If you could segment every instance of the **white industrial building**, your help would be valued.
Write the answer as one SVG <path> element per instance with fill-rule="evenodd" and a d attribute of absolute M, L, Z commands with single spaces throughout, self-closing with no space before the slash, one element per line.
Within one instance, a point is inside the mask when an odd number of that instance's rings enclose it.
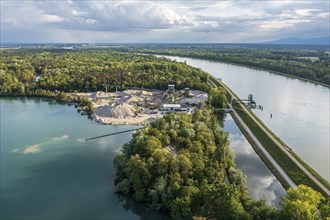
<path fill-rule="evenodd" d="M 163 104 L 163 108 L 161 109 L 168 110 L 174 110 L 181 109 L 181 104 Z"/>

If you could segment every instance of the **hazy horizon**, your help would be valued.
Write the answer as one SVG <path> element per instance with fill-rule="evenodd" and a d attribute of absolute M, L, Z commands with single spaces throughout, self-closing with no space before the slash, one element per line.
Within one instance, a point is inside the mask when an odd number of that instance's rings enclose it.
<path fill-rule="evenodd" d="M 321 36 L 329 36 L 329 1 L 323 1 L 200 1 L 73 1 L 69 0 L 63 1 L 8 1 L 1 1 L 1 43 L 84 43 L 174 43 L 261 43 L 286 38 L 317 38 Z"/>

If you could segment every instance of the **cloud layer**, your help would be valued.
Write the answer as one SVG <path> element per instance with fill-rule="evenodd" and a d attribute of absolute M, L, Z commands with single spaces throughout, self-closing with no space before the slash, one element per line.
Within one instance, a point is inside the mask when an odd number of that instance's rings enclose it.
<path fill-rule="evenodd" d="M 329 35 L 329 4 L 328 0 L 320 1 L 207 1 L 80 1 L 16 1 L 2 0 L 1 5 L 1 42 L 110 42 L 207 42 L 257 42 L 289 37 L 316 37 Z"/>

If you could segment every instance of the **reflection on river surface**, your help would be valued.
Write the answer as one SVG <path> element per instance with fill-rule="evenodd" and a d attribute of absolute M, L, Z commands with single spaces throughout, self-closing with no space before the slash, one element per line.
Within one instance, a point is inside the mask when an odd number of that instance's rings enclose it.
<path fill-rule="evenodd" d="M 262 161 L 236 125 L 232 117 L 228 114 L 226 117 L 224 124 L 224 130 L 230 133 L 230 144 L 235 155 L 235 161 L 238 168 L 240 168 L 247 177 L 248 190 L 249 194 L 252 198 L 257 200 L 262 199 L 264 200 L 269 204 L 279 205 L 278 204 L 280 196 L 284 196 L 287 192 L 285 190 L 276 178 Z"/>

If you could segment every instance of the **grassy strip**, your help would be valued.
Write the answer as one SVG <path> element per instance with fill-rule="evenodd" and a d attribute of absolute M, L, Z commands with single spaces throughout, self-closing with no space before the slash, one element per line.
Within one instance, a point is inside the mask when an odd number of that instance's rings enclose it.
<path fill-rule="evenodd" d="M 241 124 L 238 119 L 237 119 L 235 114 L 231 114 L 235 122 L 245 137 L 249 142 L 255 151 L 259 156 L 261 159 L 279 181 L 285 189 L 291 188 L 289 184 L 278 171 L 273 165 L 263 152 L 257 145 L 250 135 L 248 134 Z M 215 85 L 220 87 L 224 87 L 226 90 L 231 92 L 234 96 L 234 98 L 238 100 L 239 99 L 237 95 L 225 85 L 219 82 L 220 81 L 213 76 L 210 76 L 210 81 Z M 227 92 L 227 100 L 231 100 L 233 97 Z"/>
<path fill-rule="evenodd" d="M 268 152 L 275 160 L 297 185 L 303 184 L 309 186 L 318 191 L 324 193 L 322 189 L 318 187 L 318 185 L 311 179 L 280 149 L 278 147 L 268 136 L 253 120 L 241 107 L 239 103 L 234 103 L 234 107 L 239 115 L 253 133 Z"/>
<path fill-rule="evenodd" d="M 254 114 L 254 112 L 248 108 L 246 108 L 254 117 L 276 140 L 277 138 L 277 141 L 287 148 L 289 153 L 297 159 L 309 172 L 325 186 L 328 188 L 330 188 L 330 184 L 323 178 L 312 168 L 301 159 L 298 155 L 294 153 L 290 147 L 288 146 L 277 136 Z M 224 87 L 228 90 L 234 94 L 235 98 L 238 99 L 239 99 L 232 90 L 231 90 L 225 85 L 219 82 L 215 77 L 211 76 L 210 79 L 215 85 Z M 252 121 L 254 124 L 253 120 Z"/>
<path fill-rule="evenodd" d="M 250 117 L 249 115 L 245 113 L 243 109 L 236 109 L 238 114 L 242 117 L 243 120 L 262 144 L 263 144 L 268 152 L 273 156 L 266 147 L 264 143 L 260 141 L 259 135 L 266 136 L 266 140 L 270 141 L 272 146 L 274 150 L 281 151 L 286 157 L 286 159 L 290 160 L 300 171 L 304 173 L 284 152 L 280 149 L 279 150 L 277 146 L 267 135 Z M 253 111 L 248 108 L 246 108 L 263 127 L 280 143 L 287 148 L 289 153 L 297 159 L 309 172 L 325 186 L 330 189 L 330 184 L 324 179 L 314 170 L 307 164 L 297 155 L 278 137 L 253 113 Z M 260 149 L 257 148 L 247 133 L 243 132 L 245 136 L 249 141 L 255 150 L 268 167 L 269 167 L 276 176 L 285 188 L 287 184 L 283 178 L 278 176 L 276 169 L 274 169 L 262 152 L 260 153 Z M 227 86 L 220 82 L 215 77 L 211 76 L 210 79 L 216 86 L 226 87 L 224 88 L 228 90 L 234 95 L 236 99 L 240 100 L 235 93 L 230 90 Z M 306 174 L 304 174 L 312 184 L 316 186 L 319 191 L 323 192 L 323 190 L 318 187 L 313 180 L 309 178 Z M 251 126 L 258 127 L 259 133 L 255 133 Z M 280 165 L 283 168 L 279 160 L 282 160 L 280 156 L 278 158 L 274 158 Z M 290 176 L 294 182 L 299 183 L 295 181 L 295 180 L 290 173 L 288 173 L 286 169 L 283 169 Z M 249 119 L 250 123 L 246 123 L 246 121 L 242 115 Z M 239 108 L 242 107 L 236 102 L 236 108 L 238 104 Z M 297 174 L 293 173 L 293 176 L 297 176 Z"/>
<path fill-rule="evenodd" d="M 291 148 L 287 145 L 277 136 L 256 116 L 253 112 L 253 111 L 248 108 L 246 108 L 254 117 L 271 135 L 285 147 L 287 148 L 289 153 L 296 159 L 319 181 L 325 186 L 328 188 L 330 188 L 330 184 L 322 177 L 311 167 L 300 158 L 297 154 L 293 152 Z"/>
<path fill-rule="evenodd" d="M 217 79 L 213 76 L 210 75 L 209 79 L 212 83 L 218 87 L 224 87 L 223 84 L 220 83 L 218 79 Z M 228 103 L 230 103 L 233 97 L 232 97 L 230 93 L 229 94 L 227 91 L 226 96 Z M 229 90 L 229 88 L 224 88 L 227 89 Z M 213 86 L 212 84 L 211 86 Z"/>
<path fill-rule="evenodd" d="M 307 164 L 295 153 L 291 150 L 289 150 L 289 153 L 297 159 L 311 174 L 326 187 L 329 189 L 330 189 L 330 184 L 322 177 L 312 168 Z"/>

